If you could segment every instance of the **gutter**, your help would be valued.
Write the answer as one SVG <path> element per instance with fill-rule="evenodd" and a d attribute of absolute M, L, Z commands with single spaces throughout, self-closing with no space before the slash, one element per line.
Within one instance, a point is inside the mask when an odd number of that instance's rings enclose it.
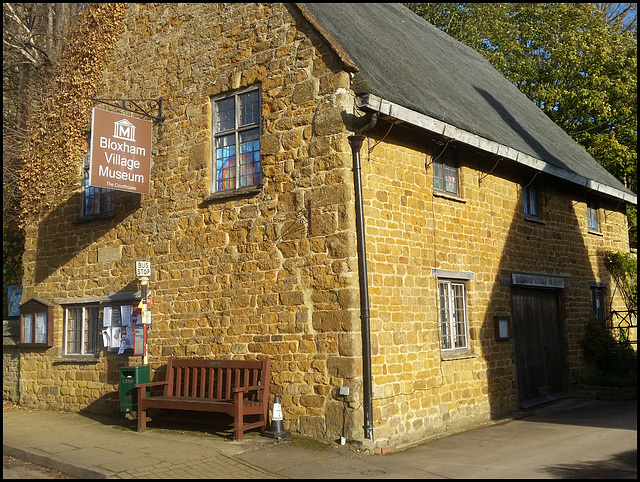
<path fill-rule="evenodd" d="M 587 189 L 615 199 L 623 201 L 633 205 L 637 205 L 637 196 L 587 178 L 571 171 L 565 170 L 505 145 L 487 139 L 426 115 L 422 114 L 369 93 L 356 96 L 356 104 L 359 109 L 368 112 L 375 112 L 381 115 L 389 116 L 419 128 L 439 134 L 447 138 L 515 162 L 519 164 L 550 175 L 573 183 Z"/>

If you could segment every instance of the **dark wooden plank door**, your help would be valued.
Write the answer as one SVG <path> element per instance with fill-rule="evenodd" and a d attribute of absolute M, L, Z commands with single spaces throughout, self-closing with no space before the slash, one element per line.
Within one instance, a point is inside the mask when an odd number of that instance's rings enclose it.
<path fill-rule="evenodd" d="M 513 289 L 511 294 L 514 337 L 516 357 L 518 395 L 520 402 L 561 394 L 565 391 L 563 336 L 559 296 L 559 291 L 532 289 Z"/>

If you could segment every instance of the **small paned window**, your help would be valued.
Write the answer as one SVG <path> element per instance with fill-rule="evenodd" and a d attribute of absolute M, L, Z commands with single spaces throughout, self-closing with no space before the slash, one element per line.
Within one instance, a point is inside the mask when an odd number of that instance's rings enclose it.
<path fill-rule="evenodd" d="M 465 284 L 459 282 L 439 280 L 439 320 L 441 336 L 441 346 L 443 350 L 461 349 L 468 348 L 468 324 L 466 308 L 466 303 Z"/>
<path fill-rule="evenodd" d="M 599 231 L 598 212 L 597 206 L 592 202 L 587 202 L 587 219 L 588 229 L 592 231 Z"/>
<path fill-rule="evenodd" d="M 96 216 L 107 214 L 112 214 L 115 210 L 115 190 L 90 186 L 89 183 L 90 156 L 88 152 L 84 157 L 82 180 L 82 217 L 86 218 Z"/>
<path fill-rule="evenodd" d="M 522 196 L 525 216 L 533 217 L 537 218 L 540 217 L 540 212 L 538 190 L 536 184 L 531 184 L 522 188 Z"/>
<path fill-rule="evenodd" d="M 30 347 L 49 347 L 53 345 L 53 304 L 34 298 L 21 305 L 19 309 L 20 317 L 20 345 Z"/>
<path fill-rule="evenodd" d="M 64 322 L 65 326 L 65 354 L 72 355 L 98 355 L 100 348 L 101 327 L 100 312 L 100 308 L 97 304 L 92 306 L 75 306 L 65 308 Z"/>
<path fill-rule="evenodd" d="M 226 97 L 214 99 L 212 107 L 213 115 L 214 146 L 213 177 L 213 191 L 221 191 L 237 189 L 243 187 L 261 185 L 262 181 L 260 150 L 261 118 L 261 105 L 260 92 L 257 87 L 247 91 L 238 92 Z"/>
<path fill-rule="evenodd" d="M 590 298 L 592 310 L 595 319 L 598 324 L 602 326 L 606 326 L 606 322 L 607 314 L 606 316 L 605 293 L 605 289 L 600 287 L 591 287 L 590 292 Z"/>
<path fill-rule="evenodd" d="M 452 157 L 443 156 L 440 158 L 433 161 L 433 185 L 436 190 L 456 195 L 460 195 L 459 184 L 459 171 L 457 161 Z"/>

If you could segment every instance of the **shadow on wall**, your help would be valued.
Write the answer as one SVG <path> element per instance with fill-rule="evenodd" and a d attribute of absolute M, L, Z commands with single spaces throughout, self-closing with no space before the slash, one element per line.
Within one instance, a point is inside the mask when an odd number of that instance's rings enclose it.
<path fill-rule="evenodd" d="M 590 303 L 588 281 L 607 281 L 606 273 L 594 273 L 582 229 L 575 213 L 575 200 L 582 201 L 584 195 L 560 180 L 520 168 L 511 171 L 507 166 L 501 166 L 494 175 L 515 181 L 518 189 L 518 205 L 508 229 L 500 257 L 499 270 L 493 286 L 486 318 L 483 324 L 482 346 L 488 369 L 489 398 L 492 416 L 498 417 L 518 406 L 525 408 L 541 403 L 566 396 L 571 382 L 570 375 L 580 367 L 582 351 L 581 342 L 585 323 L 590 320 Z M 478 92 L 511 130 L 503 132 L 506 139 L 512 137 L 518 146 L 521 140 L 533 150 L 534 156 L 568 169 L 566 165 L 552 155 L 524 125 L 520 124 L 507 108 L 486 91 L 478 88 Z M 539 218 L 525 219 L 521 187 L 533 184 L 537 192 L 539 205 Z M 502 341 L 495 326 L 500 318 L 508 319 L 509 337 Z M 513 278 L 514 272 L 541 275 L 537 279 Z M 504 227 L 487 225 L 487 233 L 504 233 Z"/>
<path fill-rule="evenodd" d="M 78 262 L 85 266 L 96 265 L 100 262 L 97 250 L 91 250 L 87 249 L 112 229 L 121 224 L 128 216 L 133 216 L 140 207 L 140 195 L 132 193 L 116 192 L 116 207 L 114 215 L 84 220 L 80 219 L 82 200 L 82 193 L 76 193 L 54 208 L 38 225 L 38 235 L 34 278 L 36 284 L 44 282 L 55 272 L 77 257 Z M 62 276 L 60 280 L 63 285 L 72 280 L 74 276 Z M 124 238 L 123 243 L 127 244 Z"/>
<path fill-rule="evenodd" d="M 527 408 L 542 403 L 565 397 L 570 387 L 572 374 L 579 368 L 582 351 L 581 342 L 585 323 L 590 321 L 590 295 L 588 281 L 606 280 L 605 273 L 594 273 L 583 233 L 570 199 L 580 199 L 580 193 L 566 195 L 567 189 L 552 179 L 539 178 L 541 206 L 539 220 L 529 220 L 524 217 L 521 186 L 529 182 L 525 173 L 522 179 L 514 179 L 519 189 L 518 206 L 508 230 L 501 255 L 498 274 L 495 280 L 483 329 L 483 354 L 486 360 L 491 412 L 493 418 L 498 418 L 516 407 Z M 508 338 L 501 341 L 495 325 L 501 317 L 508 320 Z M 500 227 L 487 225 L 487 232 L 499 232 Z M 517 276 L 518 274 L 534 274 L 538 277 Z"/>

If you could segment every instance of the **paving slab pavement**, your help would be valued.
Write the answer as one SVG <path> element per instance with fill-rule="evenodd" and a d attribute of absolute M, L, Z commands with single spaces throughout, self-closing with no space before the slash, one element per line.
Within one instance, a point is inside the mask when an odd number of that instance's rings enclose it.
<path fill-rule="evenodd" d="M 572 399 L 523 413 L 521 418 L 504 421 L 410 447 L 385 455 L 372 455 L 356 451 L 352 445 L 322 444 L 296 435 L 280 440 L 262 437 L 256 432 L 246 433 L 243 442 L 233 442 L 229 434 L 208 430 L 164 428 L 159 424 L 142 433 L 135 432 L 135 422 L 124 419 L 90 417 L 74 413 L 22 409 L 3 412 L 3 450 L 5 454 L 50 467 L 80 478 L 226 478 L 276 479 L 281 478 L 330 479 L 444 478 L 637 478 L 637 402 L 609 402 Z"/>

